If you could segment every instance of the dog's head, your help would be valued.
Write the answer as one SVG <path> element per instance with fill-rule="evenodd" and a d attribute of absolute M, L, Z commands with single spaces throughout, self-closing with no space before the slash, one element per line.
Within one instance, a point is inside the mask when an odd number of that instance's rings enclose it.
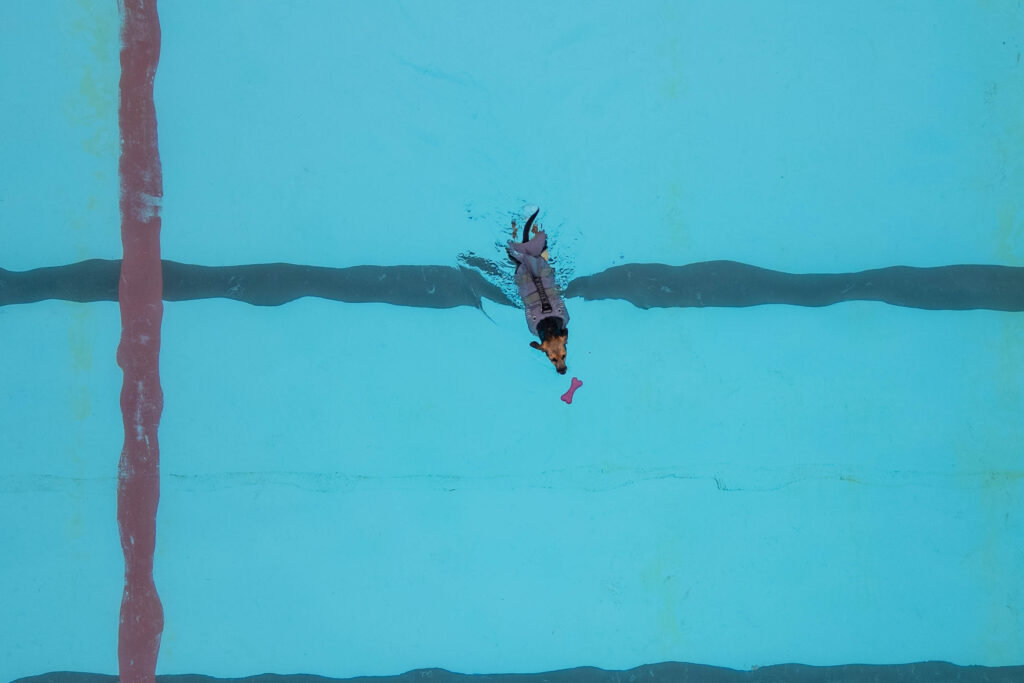
<path fill-rule="evenodd" d="M 546 336 L 541 343 L 534 341 L 530 343 L 530 347 L 540 350 L 544 352 L 559 374 L 565 374 L 567 370 L 566 363 L 566 346 L 568 335 L 568 330 L 563 330 L 561 334 L 555 334 Z"/>

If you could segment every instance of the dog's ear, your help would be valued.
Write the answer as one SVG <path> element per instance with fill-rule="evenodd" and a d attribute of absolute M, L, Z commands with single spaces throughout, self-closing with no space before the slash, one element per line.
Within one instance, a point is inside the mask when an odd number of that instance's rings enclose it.
<path fill-rule="evenodd" d="M 531 341 L 529 345 L 532 348 L 540 350 L 543 350 L 540 344 L 536 341 Z"/>

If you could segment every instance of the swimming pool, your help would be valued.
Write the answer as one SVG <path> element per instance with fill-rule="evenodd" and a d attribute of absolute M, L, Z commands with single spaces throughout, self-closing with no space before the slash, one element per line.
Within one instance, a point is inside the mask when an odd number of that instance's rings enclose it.
<path fill-rule="evenodd" d="M 1024 14 L 1012 3 L 955 4 L 721 3 L 225 2 L 161 2 L 159 63 L 153 84 L 162 193 L 133 215 L 149 233 L 160 216 L 159 252 L 138 263 L 151 275 L 161 255 L 162 323 L 142 304 L 159 337 L 129 340 L 159 360 L 159 496 L 152 573 L 163 614 L 155 672 L 232 677 L 271 673 L 347 677 L 439 668 L 471 674 L 531 673 L 592 666 L 612 671 L 676 661 L 746 670 L 793 662 L 814 666 L 928 662 L 1015 668 L 1024 664 L 1022 482 L 1024 220 L 1021 216 Z M 10 104 L 1 109 L 0 215 L 5 225 L 0 277 L 3 377 L 0 561 L 0 679 L 62 671 L 116 674 L 125 560 L 118 533 L 140 519 L 117 503 L 134 470 L 117 467 L 122 441 L 144 422 L 120 403 L 121 147 L 121 18 L 115 3 L 57 1 L 0 7 L 0 68 Z M 503 249 L 512 216 L 536 203 L 572 317 L 566 377 L 532 349 Z M 574 376 L 584 382 L 570 405 L 559 399 Z"/>

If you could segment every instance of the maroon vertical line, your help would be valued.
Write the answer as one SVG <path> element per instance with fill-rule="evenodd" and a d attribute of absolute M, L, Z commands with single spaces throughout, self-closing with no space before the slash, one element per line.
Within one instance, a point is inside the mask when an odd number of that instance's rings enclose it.
<path fill-rule="evenodd" d="M 117 516 L 125 564 L 125 581 L 121 605 L 118 638 L 119 675 L 121 683 L 153 683 L 163 624 L 163 609 L 152 578 L 159 485 L 159 454 L 157 433 L 163 402 L 159 376 L 159 355 L 162 312 L 162 278 L 159 235 L 162 183 L 153 92 L 153 83 L 159 56 L 160 32 L 155 0 L 122 0 L 121 65 L 119 117 L 121 150 L 119 166 L 121 229 L 123 256 L 118 287 L 122 332 L 116 358 L 124 374 L 120 401 L 125 433 L 118 471 Z"/>

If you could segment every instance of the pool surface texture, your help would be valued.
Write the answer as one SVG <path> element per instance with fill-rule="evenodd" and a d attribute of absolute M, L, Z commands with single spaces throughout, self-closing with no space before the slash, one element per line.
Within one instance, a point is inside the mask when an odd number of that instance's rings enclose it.
<path fill-rule="evenodd" d="M 260 0 L 48 0 L 0 4 L 0 397 L 0 680 L 40 683 L 203 683 L 212 677 L 261 683 L 413 683 L 1024 681 L 1024 11 L 1018 2 L 548 2 Z M 505 245 L 535 206 L 570 319 L 566 375 L 556 373 L 528 329 Z"/>

